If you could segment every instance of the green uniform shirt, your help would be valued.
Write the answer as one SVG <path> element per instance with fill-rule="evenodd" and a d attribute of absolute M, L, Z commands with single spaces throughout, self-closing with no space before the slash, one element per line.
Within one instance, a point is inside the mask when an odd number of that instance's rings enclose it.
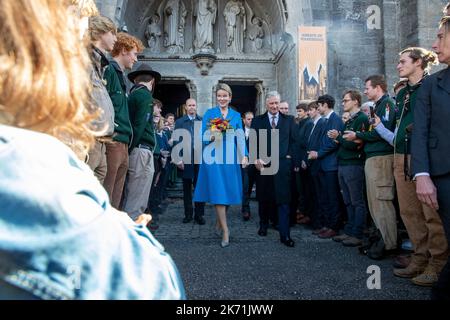
<path fill-rule="evenodd" d="M 144 144 L 150 147 L 153 153 L 156 143 L 155 132 L 153 122 L 153 100 L 152 93 L 144 86 L 140 86 L 138 85 L 132 89 L 131 93 L 128 99 L 128 103 L 133 132 L 133 141 L 130 148 L 131 150 L 140 144 Z"/>
<path fill-rule="evenodd" d="M 356 137 L 364 141 L 365 145 L 364 150 L 367 158 L 372 158 L 370 157 L 389 155 L 394 153 L 394 148 L 380 136 L 372 126 L 370 126 L 368 131 L 364 132 L 356 132 Z M 376 103 L 375 108 L 375 112 L 382 122 L 387 129 L 394 132 L 396 125 L 396 106 L 394 101 L 387 95 L 385 95 Z"/>
<path fill-rule="evenodd" d="M 114 124 L 115 128 L 113 138 L 113 140 L 127 144 L 130 144 L 132 137 L 132 130 L 129 115 L 128 104 L 127 100 L 125 83 L 124 81 L 122 72 L 117 68 L 119 68 L 116 62 L 112 61 L 105 71 L 104 77 L 106 81 L 106 87 L 113 103 L 115 114 L 115 119 Z"/>
<path fill-rule="evenodd" d="M 364 148 L 362 144 L 360 144 L 343 139 L 342 134 L 336 139 L 339 141 L 340 145 L 337 156 L 339 165 L 363 165 L 365 160 Z M 364 132 L 370 128 L 368 116 L 360 111 L 355 114 L 346 122 L 345 127 L 345 131 Z"/>
<path fill-rule="evenodd" d="M 406 133 L 406 129 L 414 120 L 413 116 L 417 93 L 422 81 L 421 82 L 413 86 L 408 85 L 399 92 L 397 96 L 397 107 L 399 111 L 400 116 L 397 127 L 398 127 L 397 133 L 395 139 L 395 152 L 399 154 L 403 154 L 407 153 L 410 154 L 410 150 L 408 150 L 405 141 Z"/>

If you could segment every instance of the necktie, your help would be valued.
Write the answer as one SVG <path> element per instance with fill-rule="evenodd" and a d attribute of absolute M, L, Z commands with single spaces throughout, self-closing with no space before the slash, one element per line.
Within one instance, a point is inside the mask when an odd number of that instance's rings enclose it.
<path fill-rule="evenodd" d="M 272 116 L 272 122 L 271 123 L 272 129 L 275 129 L 276 127 L 276 120 L 275 122 L 276 116 Z"/>
<path fill-rule="evenodd" d="M 189 126 L 190 132 L 192 137 L 193 137 L 194 131 L 194 119 L 190 119 Z"/>

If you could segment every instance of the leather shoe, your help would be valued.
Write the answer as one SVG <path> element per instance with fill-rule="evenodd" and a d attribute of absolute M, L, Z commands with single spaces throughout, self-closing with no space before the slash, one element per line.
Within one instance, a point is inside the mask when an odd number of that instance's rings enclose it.
<path fill-rule="evenodd" d="M 311 219 L 307 216 L 305 216 L 305 217 L 299 220 L 298 223 L 299 224 L 309 224 L 311 223 Z"/>
<path fill-rule="evenodd" d="M 293 247 L 295 246 L 295 242 L 293 240 L 289 238 L 290 239 L 284 240 L 280 240 L 281 242 L 282 243 L 288 247 Z"/>
<path fill-rule="evenodd" d="M 205 221 L 203 217 L 199 216 L 201 217 L 196 217 L 195 220 L 196 223 L 200 225 L 205 225 Z"/>
<path fill-rule="evenodd" d="M 416 277 L 424 272 L 426 268 L 425 266 L 419 266 L 413 263 L 410 263 L 408 267 L 403 269 L 393 269 L 395 270 L 393 272 L 395 276 L 403 278 L 412 278 Z"/>
<path fill-rule="evenodd" d="M 296 223 L 299 224 L 300 224 L 300 221 L 305 218 L 305 215 L 299 212 L 297 212 L 296 215 Z"/>
<path fill-rule="evenodd" d="M 244 212 L 246 213 L 243 213 L 243 220 L 245 221 L 249 221 L 251 216 L 252 215 L 248 212 Z"/>
<path fill-rule="evenodd" d="M 357 247 L 362 245 L 362 240 L 359 239 L 354 237 L 351 237 L 342 241 L 342 244 L 347 247 Z"/>
<path fill-rule="evenodd" d="M 258 231 L 258 235 L 261 236 L 267 236 L 267 230 L 262 228 L 261 227 Z"/>
<path fill-rule="evenodd" d="M 328 230 L 328 229 L 324 227 L 320 229 L 316 229 L 311 233 L 314 235 L 319 235 L 319 234 L 324 232 Z"/>
<path fill-rule="evenodd" d="M 410 263 L 411 261 L 411 256 L 409 255 L 400 255 L 396 257 L 393 262 L 393 267 L 397 269 L 403 269 L 407 267 Z"/>
<path fill-rule="evenodd" d="M 320 237 L 318 238 L 325 239 L 329 239 L 334 237 L 338 234 L 334 231 L 335 230 L 329 229 L 323 232 L 318 235 Z"/>
<path fill-rule="evenodd" d="M 183 219 L 183 223 L 185 224 L 189 223 L 194 219 L 191 217 L 186 217 Z"/>

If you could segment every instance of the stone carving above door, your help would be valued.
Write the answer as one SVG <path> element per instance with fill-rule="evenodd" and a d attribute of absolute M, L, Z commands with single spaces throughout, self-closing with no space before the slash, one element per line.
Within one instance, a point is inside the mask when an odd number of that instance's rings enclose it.
<path fill-rule="evenodd" d="M 272 17 L 264 10 L 263 5 L 256 0 L 167 0 L 157 1 L 149 1 L 146 8 L 142 8 L 141 14 L 134 17 L 136 33 L 130 32 L 142 38 L 148 49 L 143 54 L 151 57 L 168 57 L 189 58 L 197 54 L 211 54 L 216 55 L 218 59 L 257 59 L 269 60 L 274 58 L 275 53 L 272 41 L 278 38 L 273 36 L 277 30 L 272 30 L 275 26 L 271 24 Z"/>
<path fill-rule="evenodd" d="M 183 0 L 168 0 L 164 8 L 164 47 L 167 48 L 168 52 L 172 54 L 182 52 L 184 51 L 184 36 L 187 13 Z"/>
<path fill-rule="evenodd" d="M 160 39 L 162 35 L 162 31 L 160 25 L 160 18 L 158 14 L 154 14 L 148 21 L 148 24 L 145 33 L 146 42 L 151 52 L 155 53 L 160 51 Z"/>
<path fill-rule="evenodd" d="M 194 46 L 195 52 L 214 52 L 214 27 L 216 22 L 217 14 L 217 7 L 216 0 L 198 0 L 193 13 L 195 18 L 195 31 Z"/>
<path fill-rule="evenodd" d="M 226 38 L 227 52 L 238 54 L 242 54 L 244 50 L 244 40 L 246 32 L 247 26 L 247 21 L 246 10 L 244 4 L 242 0 L 230 0 L 226 5 L 223 14 L 225 19 L 226 33 Z"/>

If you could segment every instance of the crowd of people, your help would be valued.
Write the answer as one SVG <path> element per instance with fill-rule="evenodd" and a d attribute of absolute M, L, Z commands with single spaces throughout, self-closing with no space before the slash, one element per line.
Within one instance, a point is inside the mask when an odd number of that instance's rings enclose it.
<path fill-rule="evenodd" d="M 0 52 L 0 156 L 1 162 L 0 197 L 6 208 L 0 217 L 0 297 L 49 298 L 139 298 L 176 299 L 186 297 L 176 266 L 150 232 L 157 229 L 162 204 L 167 195 L 167 187 L 177 170 L 183 182 L 184 222 L 204 225 L 205 203 L 214 205 L 216 216 L 215 230 L 222 248 L 230 247 L 230 230 L 227 224 L 227 210 L 232 205 L 240 206 L 244 222 L 252 218 L 249 202 L 254 189 L 258 203 L 259 236 L 266 237 L 271 226 L 278 231 L 281 243 L 289 248 L 296 247 L 289 230 L 295 224 L 310 225 L 314 236 L 357 248 L 374 260 L 398 252 L 402 242 L 398 232 L 399 216 L 414 249 L 409 258 L 399 257 L 395 262 L 394 274 L 421 286 L 433 286 L 433 298 L 450 298 L 450 270 L 448 244 L 450 233 L 450 162 L 444 155 L 450 150 L 445 129 L 449 119 L 450 68 L 428 75 L 432 64 L 450 65 L 450 4 L 446 6 L 433 51 L 413 46 L 400 52 L 397 69 L 401 80 L 395 87 L 396 99 L 389 97 L 387 80 L 381 74 L 366 77 L 364 94 L 369 101 L 363 105 L 363 94 L 355 89 L 345 91 L 341 98 L 343 114 L 338 116 L 336 99 L 328 94 L 298 105 L 296 116 L 290 115 L 289 104 L 274 90 L 265 96 L 267 112 L 258 115 L 248 112 L 242 115 L 232 107 L 232 90 L 227 84 L 219 84 L 216 89 L 217 104 L 200 117 L 195 99 L 189 98 L 184 105 L 185 115 L 176 120 L 173 114 L 163 115 L 163 103 L 152 96 L 162 76 L 145 62 L 134 68 L 144 46 L 136 37 L 118 30 L 113 21 L 98 14 L 92 1 L 39 1 L 39 5 L 29 7 L 25 0 L 10 0 L 0 8 L 2 30 Z M 84 285 L 77 289 L 65 274 L 70 266 L 79 266 Z M 92 275 L 98 265 L 109 266 L 110 274 Z M 40 25 L 39 18 L 45 10 L 49 25 Z M 20 219 L 29 223 L 18 223 L 17 211 L 22 213 Z M 43 248 L 39 246 L 47 241 L 53 244 Z M 48 34 L 43 40 L 38 35 Z"/>

